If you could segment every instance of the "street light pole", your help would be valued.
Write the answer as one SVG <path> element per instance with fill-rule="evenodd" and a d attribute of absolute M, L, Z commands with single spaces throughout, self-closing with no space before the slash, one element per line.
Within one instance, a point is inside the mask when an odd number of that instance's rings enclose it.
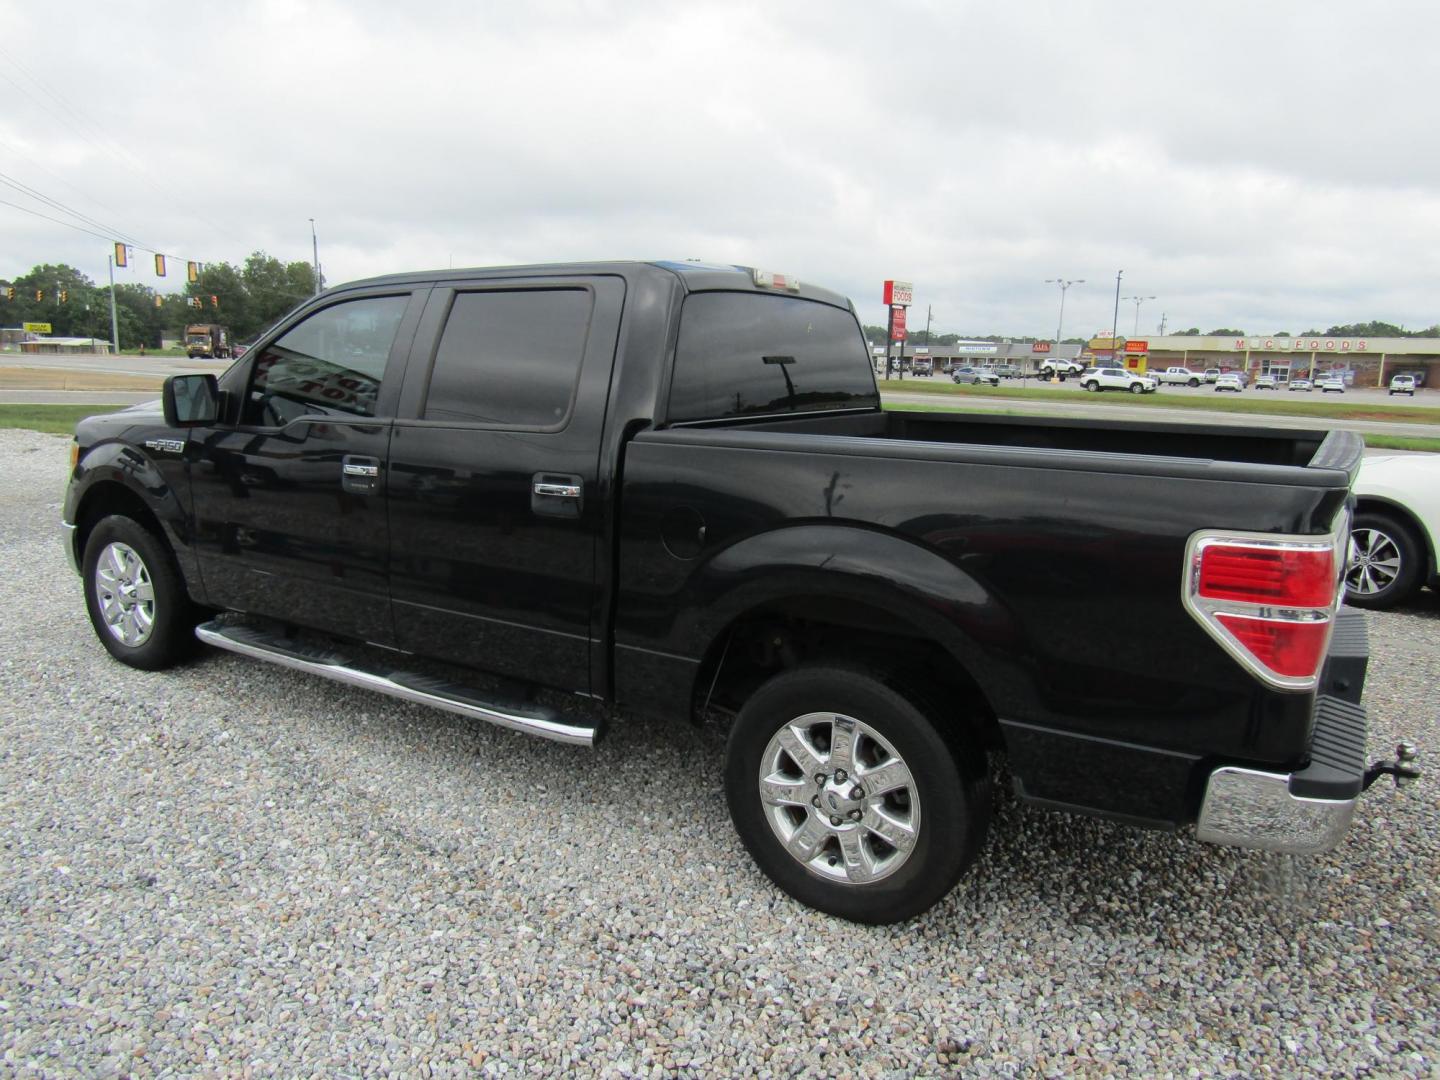
<path fill-rule="evenodd" d="M 1158 298 L 1152 295 L 1150 296 L 1131 296 L 1123 298 L 1129 301 L 1133 301 L 1136 306 L 1134 331 L 1133 332 L 1134 336 L 1138 337 L 1138 327 L 1140 308 L 1144 301 Z"/>
<path fill-rule="evenodd" d="M 1062 339 L 1063 317 L 1066 292 L 1070 286 L 1085 283 L 1085 279 L 1077 279 L 1069 280 L 1059 278 L 1055 279 L 1045 279 L 1045 283 L 1054 283 L 1059 285 L 1061 293 L 1059 316 L 1055 341 L 1058 355 L 1058 347 Z"/>
<path fill-rule="evenodd" d="M 315 229 L 315 218 L 309 218 L 312 231 L 312 245 L 314 276 L 314 291 L 315 295 L 319 294 L 321 290 L 321 274 L 320 265 L 318 257 L 318 241 Z"/>
<path fill-rule="evenodd" d="M 1112 316 L 1112 332 L 1111 337 L 1113 351 L 1115 347 L 1115 342 L 1118 335 L 1118 306 L 1120 298 L 1121 279 L 1123 275 L 1123 270 L 1117 271 L 1114 310 Z"/>
<path fill-rule="evenodd" d="M 110 255 L 107 259 L 109 266 L 110 308 L 113 344 L 114 354 L 118 355 L 119 350 L 117 313 L 115 293 L 114 268 L 114 256 Z"/>

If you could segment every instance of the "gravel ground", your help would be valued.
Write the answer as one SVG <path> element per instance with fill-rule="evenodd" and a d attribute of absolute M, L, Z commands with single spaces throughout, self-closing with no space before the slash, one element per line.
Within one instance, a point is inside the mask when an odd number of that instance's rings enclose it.
<path fill-rule="evenodd" d="M 565 748 L 215 652 L 184 670 L 150 675 L 115 664 L 94 640 L 56 536 L 68 446 L 65 438 L 0 430 L 0 541 L 8 569 L 0 583 L 0 1070 L 9 1075 L 535 1074 L 837 1076 L 1129 1074 L 1191 1076 L 1439 1075 L 1440 823 L 1433 773 L 1405 793 L 1377 784 L 1339 850 L 1314 860 L 1283 859 L 1029 809 L 1001 795 L 990 843 L 976 870 L 932 913 L 897 928 L 862 928 L 807 911 L 781 895 L 755 870 L 731 830 L 720 786 L 721 732 L 642 722 L 620 722 L 598 751 Z M 1372 616 L 1372 755 L 1405 736 L 1439 760 L 1440 598 L 1428 592 L 1406 611 Z"/>

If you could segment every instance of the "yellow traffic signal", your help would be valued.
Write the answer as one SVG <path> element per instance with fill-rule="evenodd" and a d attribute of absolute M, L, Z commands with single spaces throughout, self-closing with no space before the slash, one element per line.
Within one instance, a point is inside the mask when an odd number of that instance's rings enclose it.
<path fill-rule="evenodd" d="M 198 282 L 199 264 L 192 261 L 187 263 L 187 277 L 189 282 L 193 283 Z"/>
<path fill-rule="evenodd" d="M 154 306 L 158 308 L 162 307 L 163 303 L 163 297 L 158 294 L 154 298 Z"/>
<path fill-rule="evenodd" d="M 114 244 L 115 258 L 115 265 L 118 267 L 127 267 L 127 249 L 124 243 L 117 242 Z"/>
<path fill-rule="evenodd" d="M 166 276 L 166 269 L 165 256 L 156 253 L 155 258 L 155 272 L 157 276 L 162 277 Z"/>
<path fill-rule="evenodd" d="M 43 289 L 35 289 L 35 298 L 36 302 L 43 302 L 44 294 Z"/>
<path fill-rule="evenodd" d="M 15 297 L 15 290 L 13 286 L 10 286 L 5 289 L 7 301 L 13 301 Z"/>
<path fill-rule="evenodd" d="M 213 308 L 218 308 L 218 296 L 212 294 L 210 298 Z"/>
<path fill-rule="evenodd" d="M 63 289 L 59 291 L 59 302 L 64 303 L 68 302 L 68 290 Z"/>

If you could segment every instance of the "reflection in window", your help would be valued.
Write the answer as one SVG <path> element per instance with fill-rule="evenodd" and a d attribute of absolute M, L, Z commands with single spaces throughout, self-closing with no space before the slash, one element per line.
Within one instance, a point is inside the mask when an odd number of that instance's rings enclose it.
<path fill-rule="evenodd" d="M 255 362 L 244 422 L 252 425 L 279 426 L 303 415 L 334 412 L 373 417 L 385 367 L 409 296 L 364 298 L 331 306 L 305 319 L 264 350 Z"/>

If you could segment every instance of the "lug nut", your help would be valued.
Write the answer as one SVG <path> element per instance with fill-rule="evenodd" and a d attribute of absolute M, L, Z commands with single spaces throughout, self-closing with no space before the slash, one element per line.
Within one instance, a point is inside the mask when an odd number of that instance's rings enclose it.
<path fill-rule="evenodd" d="M 856 785 L 850 792 L 850 799 L 860 799 L 864 798 L 865 794 L 864 790 L 860 785 Z"/>
<path fill-rule="evenodd" d="M 812 797 L 812 806 L 818 809 L 820 806 L 820 799 L 818 795 Z"/>
<path fill-rule="evenodd" d="M 838 827 L 842 825 L 843 823 L 841 818 L 837 816 L 832 816 L 830 819 L 832 826 Z"/>
<path fill-rule="evenodd" d="M 827 782 L 827 778 L 825 774 L 821 773 L 817 773 L 814 777 L 814 781 L 817 786 L 824 786 Z"/>
<path fill-rule="evenodd" d="M 861 812 L 859 809 L 850 811 L 849 816 L 850 820 L 858 822 L 862 816 Z"/>
<path fill-rule="evenodd" d="M 843 783 L 847 777 L 846 771 L 842 769 L 837 769 L 835 773 L 835 781 L 838 783 Z"/>

